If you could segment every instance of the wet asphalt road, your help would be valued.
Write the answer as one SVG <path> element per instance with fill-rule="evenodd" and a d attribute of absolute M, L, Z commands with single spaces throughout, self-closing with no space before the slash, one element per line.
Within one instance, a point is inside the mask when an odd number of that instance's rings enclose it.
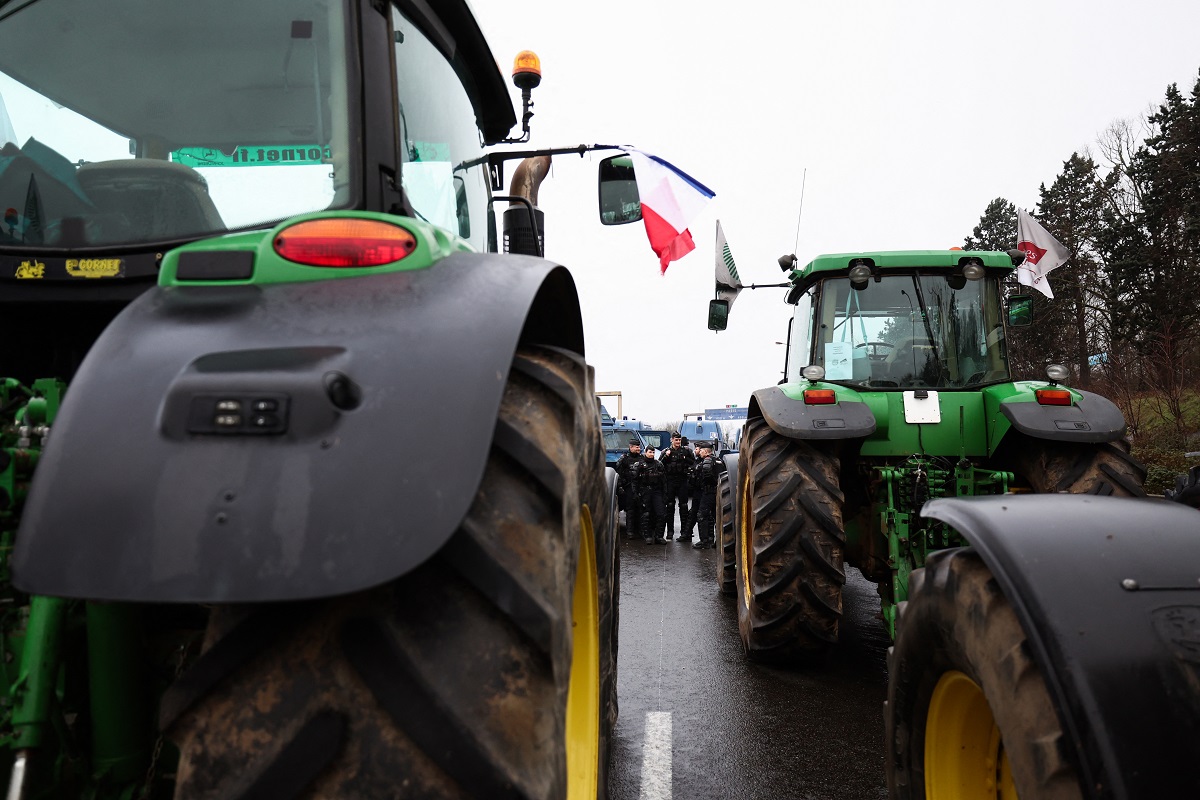
<path fill-rule="evenodd" d="M 885 799 L 882 707 L 885 699 L 887 636 L 875 616 L 880 608 L 874 585 L 850 568 L 844 594 L 841 642 L 827 667 L 797 672 L 751 664 L 745 659 L 737 630 L 735 599 L 718 593 L 715 576 L 717 550 L 697 550 L 676 542 L 663 546 L 648 545 L 622 536 L 618 686 L 620 713 L 613 737 L 610 795 L 614 800 L 703 800 L 710 798 Z"/>

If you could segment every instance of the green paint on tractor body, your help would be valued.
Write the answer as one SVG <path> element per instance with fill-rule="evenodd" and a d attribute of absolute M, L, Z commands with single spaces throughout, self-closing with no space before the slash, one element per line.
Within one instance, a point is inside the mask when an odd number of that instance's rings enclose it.
<path fill-rule="evenodd" d="M 830 441 L 828 433 L 810 443 L 837 453 L 841 460 L 846 559 L 879 585 L 884 622 L 894 636 L 897 604 L 907 598 L 908 578 L 932 550 L 966 544 L 945 525 L 918 515 L 927 499 L 1027 491 L 1004 458 L 1005 444 L 1019 435 L 1004 408 L 1016 404 L 1038 403 L 1037 390 L 1067 388 L 1044 381 L 1012 381 L 1008 367 L 1004 333 L 1015 321 L 1006 317 L 1001 281 L 1014 267 L 1009 253 L 952 250 L 823 255 L 790 272 L 788 302 L 797 305 L 790 329 L 786 379 L 778 388 L 798 406 L 787 416 L 802 418 L 806 390 L 833 390 L 838 405 L 865 404 L 874 418 L 875 428 L 868 435 Z M 809 380 L 801 371 L 816 365 L 824 374 Z M 1084 396 L 1069 389 L 1072 406 Z M 795 432 L 804 439 L 802 424 Z"/>
<path fill-rule="evenodd" d="M 93 344 L 132 301 L 157 287 L 188 287 L 189 298 L 211 298 L 210 310 L 229 301 L 225 288 L 321 282 L 428 269 L 455 253 L 498 249 L 485 146 L 502 141 L 516 120 L 504 81 L 465 3 L 449 0 L 420 15 L 439 37 L 455 43 L 453 64 L 393 7 L 365 13 L 348 2 L 220 2 L 188 17 L 169 4 L 74 5 L 46 0 L 0 18 L 0 66 L 8 112 L 22 137 L 6 146 L 2 167 L 5 217 L 0 235 L 0 315 L 7 348 L 0 375 L 0 783 L 26 799 L 164 800 L 174 794 L 176 749 L 159 729 L 158 700 L 200 653 L 208 611 L 195 605 L 104 602 L 29 594 L 16 588 L 10 565 L 30 490 L 39 461 L 45 468 L 60 406 Z M 365 220 L 404 229 L 416 244 L 401 258 L 371 267 L 317 267 L 286 260 L 275 246 L 293 225 L 317 220 Z M 101 477 L 119 481 L 125 452 L 105 453 L 112 472 Z M 91 52 L 86 68 L 67 67 L 61 53 Z M 129 484 L 112 501 L 126 504 L 149 490 Z M 131 361 L 155 345 L 151 336 L 127 345 Z M 237 16 L 237 37 L 229 37 L 228 20 Z"/>
<path fill-rule="evenodd" d="M 427 268 L 455 252 L 468 252 L 474 250 L 468 243 L 444 230 L 418 219 L 365 211 L 343 212 L 328 211 L 302 215 L 289 219 L 270 230 L 245 232 L 193 242 L 171 251 L 164 256 L 158 282 L 160 286 L 255 285 L 332 280 L 359 277 L 389 272 L 413 271 Z M 372 220 L 402 228 L 414 237 L 417 246 L 403 258 L 380 266 L 351 268 L 310 266 L 289 261 L 278 254 L 273 243 L 290 228 L 300 223 L 323 219 Z M 253 257 L 252 275 L 237 278 L 208 280 L 183 279 L 179 278 L 179 262 L 182 255 L 194 253 L 225 253 L 229 252 L 246 253 Z"/>

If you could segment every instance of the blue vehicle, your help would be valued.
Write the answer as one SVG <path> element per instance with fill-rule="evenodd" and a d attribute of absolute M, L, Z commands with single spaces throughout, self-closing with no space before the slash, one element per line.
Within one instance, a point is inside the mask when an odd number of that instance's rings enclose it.
<path fill-rule="evenodd" d="M 642 441 L 643 448 L 653 447 L 660 453 L 671 446 L 670 436 L 672 431 L 661 429 L 652 429 L 645 423 L 639 420 L 622 419 L 613 421 L 613 429 L 635 432 L 639 435 Z"/>
<path fill-rule="evenodd" d="M 644 449 L 647 443 L 640 430 L 641 425 L 640 421 L 618 420 L 613 419 L 602 404 L 600 408 L 601 418 L 601 431 L 605 447 L 606 466 L 613 467 L 622 454 L 628 451 L 630 440 L 636 438 Z"/>
<path fill-rule="evenodd" d="M 671 447 L 671 431 L 654 429 L 643 428 L 639 432 L 645 442 L 645 446 L 654 446 L 659 453 Z"/>
<path fill-rule="evenodd" d="M 715 441 L 715 449 L 718 454 L 732 452 L 735 448 L 719 422 L 714 420 L 696 419 L 684 419 L 679 428 L 682 436 L 687 437 L 691 444 L 703 440 Z"/>
<path fill-rule="evenodd" d="M 614 466 L 621 455 L 627 452 L 631 439 L 636 438 L 644 448 L 646 444 L 639 431 L 607 426 L 602 426 L 602 435 L 604 439 L 607 466 Z"/>

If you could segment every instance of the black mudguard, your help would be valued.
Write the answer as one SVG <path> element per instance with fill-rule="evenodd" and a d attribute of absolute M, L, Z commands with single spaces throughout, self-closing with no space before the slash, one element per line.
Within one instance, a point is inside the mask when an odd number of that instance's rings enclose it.
<path fill-rule="evenodd" d="M 778 386 L 758 390 L 753 394 L 748 412 L 750 417 L 761 416 L 776 433 L 795 439 L 841 439 L 864 438 L 875 431 L 876 419 L 867 404 L 862 402 L 842 402 L 826 405 L 810 405 L 787 396 Z"/>
<path fill-rule="evenodd" d="M 1064 724 L 1087 797 L 1104 798 L 1200 797 L 1200 598 L 1200 512 L 1167 501 L 1071 495 L 1030 495 L 934 500 L 925 505 L 921 514 L 946 522 L 960 532 L 981 555 L 1020 619 Z"/>
<path fill-rule="evenodd" d="M 1018 431 L 1032 437 L 1059 441 L 1093 443 L 1114 441 L 1125 437 L 1126 423 L 1120 410 L 1113 402 L 1102 396 L 1087 391 L 1077 390 L 1083 397 L 1071 406 L 1042 405 L 1036 402 L 1001 402 L 1000 411 Z"/>
<path fill-rule="evenodd" d="M 258 286 L 154 288 L 127 307 L 96 342 L 70 386 L 30 489 L 13 559 L 15 584 L 29 593 L 119 601 L 250 602 L 311 598 L 348 593 L 386 582 L 417 567 L 440 548 L 462 521 L 482 478 L 512 358 L 520 340 L 582 351 L 582 328 L 574 283 L 566 269 L 536 258 L 459 253 L 419 271 L 315 282 Z M 228 400 L 242 403 L 240 423 L 229 429 L 215 420 Z"/>

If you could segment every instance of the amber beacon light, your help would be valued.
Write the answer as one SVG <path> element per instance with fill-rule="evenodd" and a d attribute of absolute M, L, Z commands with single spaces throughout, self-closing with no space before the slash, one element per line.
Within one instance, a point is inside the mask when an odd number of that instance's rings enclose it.
<path fill-rule="evenodd" d="M 513 83 L 520 89 L 527 90 L 537 87 L 541 80 L 541 67 L 539 58 L 533 51 L 525 50 L 518 53 L 514 60 L 512 76 Z"/>
<path fill-rule="evenodd" d="M 274 250 L 283 258 L 293 262 L 310 266 L 351 268 L 380 266 L 401 260 L 416 249 L 416 240 L 412 233 L 400 226 L 378 220 L 345 218 L 328 218 L 301 222 L 284 229 L 275 237 Z"/>

